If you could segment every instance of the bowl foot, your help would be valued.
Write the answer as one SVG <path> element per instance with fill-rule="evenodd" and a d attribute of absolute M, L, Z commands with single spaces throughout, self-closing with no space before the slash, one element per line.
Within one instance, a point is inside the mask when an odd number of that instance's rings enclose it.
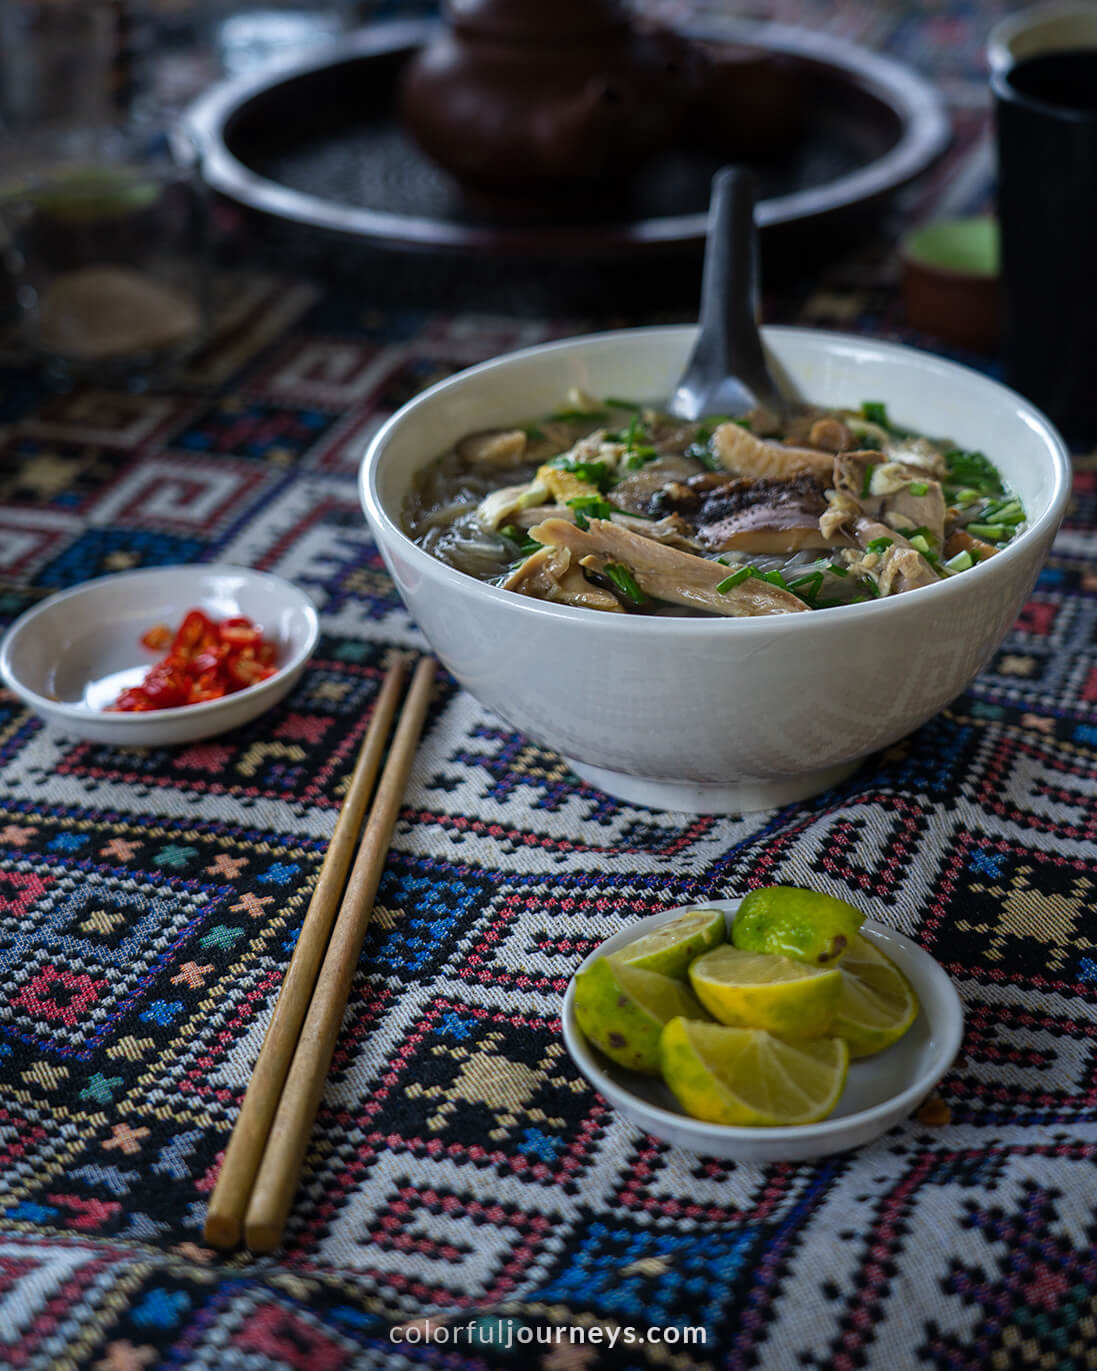
<path fill-rule="evenodd" d="M 678 782 L 650 779 L 587 765 L 565 758 L 571 770 L 585 782 L 617 798 L 651 808 L 700 814 L 727 814 L 770 809 L 811 797 L 839 783 L 853 773 L 860 764 L 857 760 L 785 778 L 746 778 L 729 784 Z"/>

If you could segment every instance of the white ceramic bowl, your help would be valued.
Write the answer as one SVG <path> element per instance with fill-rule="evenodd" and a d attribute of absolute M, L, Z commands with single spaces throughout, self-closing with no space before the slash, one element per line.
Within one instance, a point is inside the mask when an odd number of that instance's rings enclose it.
<path fill-rule="evenodd" d="M 861 931 L 902 970 L 919 998 L 920 1011 L 909 1032 L 884 1052 L 851 1062 L 846 1085 L 833 1114 L 816 1124 L 779 1128 L 749 1128 L 707 1123 L 684 1113 L 663 1081 L 621 1068 L 588 1043 L 574 1016 L 574 979 L 566 990 L 562 1019 L 565 1044 L 578 1069 L 606 1099 L 645 1131 L 666 1141 L 704 1154 L 752 1162 L 803 1161 L 862 1145 L 903 1120 L 917 1108 L 951 1066 L 962 1041 L 964 1012 L 952 980 L 936 961 L 910 940 L 883 924 L 867 918 Z M 629 926 L 600 945 L 582 964 L 581 971 L 598 956 L 610 954 L 686 911 L 682 908 L 663 911 Z M 715 900 L 702 907 L 725 910 L 730 928 L 739 900 Z"/>
<path fill-rule="evenodd" d="M 693 327 L 668 327 L 594 335 L 517 352 L 477 366 L 425 391 L 395 414 L 372 440 L 359 473 L 363 507 L 398 590 L 439 657 L 469 691 L 518 729 L 563 754 L 581 778 L 632 802 L 697 813 L 767 808 L 815 794 L 848 774 L 860 760 L 921 724 L 961 692 L 1003 639 L 1030 591 L 1067 504 L 1070 476 L 1069 457 L 1052 425 L 1024 399 L 976 372 L 905 347 L 825 332 L 788 328 L 764 330 L 771 359 L 802 399 L 845 407 L 883 400 L 895 422 L 986 451 L 1023 500 L 1030 519 L 1026 531 L 997 556 L 946 582 L 884 600 L 796 615 L 739 619 L 616 616 L 519 597 L 453 570 L 416 546 L 401 529 L 401 506 L 417 471 L 467 432 L 532 419 L 558 408 L 569 387 L 654 401 L 671 394 L 696 334 Z"/>
<path fill-rule="evenodd" d="M 297 682 L 318 640 L 319 628 L 316 610 L 305 593 L 281 578 L 242 567 L 200 564 L 132 571 L 100 578 L 52 596 L 20 617 L 7 632 L 0 647 L 0 672 L 5 684 L 48 723 L 69 736 L 119 745 L 160 746 L 204 739 L 248 722 L 282 699 Z M 276 644 L 278 670 L 270 679 L 215 701 L 143 713 L 104 713 L 121 689 L 138 684 L 148 668 L 165 654 L 144 649 L 139 638 L 159 622 L 176 628 L 190 608 L 199 608 L 217 620 L 245 614 Z"/>
<path fill-rule="evenodd" d="M 992 72 L 1004 71 L 1019 61 L 1046 53 L 1097 47 L 1097 6 L 1077 0 L 1050 0 L 1050 2 L 1029 7 L 1000 20 L 990 31 L 987 42 L 987 60 Z"/>

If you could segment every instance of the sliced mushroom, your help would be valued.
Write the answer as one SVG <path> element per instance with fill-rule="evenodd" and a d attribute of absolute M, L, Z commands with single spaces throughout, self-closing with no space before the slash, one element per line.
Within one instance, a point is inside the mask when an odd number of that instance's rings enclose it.
<path fill-rule="evenodd" d="M 826 508 L 822 489 L 814 477 L 804 474 L 787 481 L 733 479 L 703 493 L 699 511 L 692 515 L 697 525 L 697 539 L 706 550 L 716 552 L 734 549 L 776 555 L 795 552 L 805 548 L 822 548 L 848 544 L 849 539 L 839 534 L 834 540 L 820 531 L 820 517 Z"/>
<path fill-rule="evenodd" d="M 762 440 L 733 421 L 719 426 L 713 435 L 712 442 L 713 448 L 723 466 L 730 471 L 757 479 L 784 480 L 807 473 L 829 480 L 833 470 L 833 455 L 806 448 L 785 446 L 780 443 Z"/>
<path fill-rule="evenodd" d="M 482 467 L 501 469 L 517 465 L 525 457 L 528 441 L 527 433 L 522 429 L 485 431 L 470 435 L 460 440 L 456 446 L 457 453 L 462 459 Z"/>
<path fill-rule="evenodd" d="M 975 537 L 962 528 L 957 528 L 952 531 L 944 545 L 943 554 L 948 559 L 964 551 L 969 552 L 974 561 L 981 561 L 997 553 L 999 549 L 995 545 Z"/>
<path fill-rule="evenodd" d="M 533 553 L 518 567 L 503 584 L 503 588 L 537 599 L 609 612 L 625 612 L 617 598 L 610 592 L 589 582 L 578 565 L 573 563 L 572 553 L 566 546 L 544 547 Z"/>
<path fill-rule="evenodd" d="M 820 510 L 816 507 L 790 502 L 775 502 L 771 504 L 751 506 L 714 524 L 707 525 L 697 531 L 705 550 L 714 552 L 732 550 L 769 555 L 790 554 L 805 549 L 823 549 L 849 545 L 849 540 L 840 534 L 832 538 L 822 534 L 820 527 Z"/>
<path fill-rule="evenodd" d="M 641 514 L 652 512 L 652 499 L 669 484 L 685 480 L 703 470 L 696 459 L 680 455 L 657 458 L 625 476 L 612 489 L 613 504 L 630 513 Z"/>
<path fill-rule="evenodd" d="M 568 549 L 579 564 L 599 573 L 608 565 L 621 564 L 629 568 L 641 590 L 654 599 L 732 617 L 752 616 L 806 611 L 804 603 L 792 594 L 757 578 L 749 578 L 722 594 L 715 589 L 730 574 L 726 566 L 655 542 L 605 520 L 592 519 L 586 531 L 557 518 L 538 525 L 532 535 L 546 546 Z"/>
<path fill-rule="evenodd" d="M 846 451 L 855 447 L 856 441 L 848 426 L 841 420 L 832 415 L 814 420 L 807 438 L 807 445 L 826 452 L 835 453 Z"/>

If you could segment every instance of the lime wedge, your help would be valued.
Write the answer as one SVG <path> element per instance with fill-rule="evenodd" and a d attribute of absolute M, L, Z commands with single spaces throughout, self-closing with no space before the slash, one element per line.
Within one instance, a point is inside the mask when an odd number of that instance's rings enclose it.
<path fill-rule="evenodd" d="M 710 1122 L 740 1126 L 787 1126 L 813 1123 L 831 1114 L 844 1088 L 849 1058 L 847 1044 L 839 1037 L 791 1042 L 761 1030 L 697 1022 L 679 1016 L 668 1023 L 661 1036 L 660 1063 L 664 1080 L 687 1114 Z"/>
<path fill-rule="evenodd" d="M 828 1032 L 837 1007 L 841 984 L 837 969 L 816 967 L 785 957 L 749 952 L 724 944 L 694 960 L 689 967 L 689 980 L 700 1002 L 720 1023 L 749 1028 L 761 1028 L 787 1037 L 812 1038 Z"/>
<path fill-rule="evenodd" d="M 704 1011 L 688 988 L 679 981 L 661 974 L 616 963 L 600 956 L 575 977 L 574 1007 L 577 1021 L 585 1036 L 613 1060 L 628 1068 L 650 1074 L 659 1074 L 658 1043 L 663 1024 L 679 1014 L 704 1019 Z"/>
<path fill-rule="evenodd" d="M 897 967 L 869 940 L 858 934 L 853 939 L 839 969 L 841 988 L 836 1012 L 830 1031 L 847 1040 L 852 1058 L 866 1056 L 884 1050 L 904 1035 L 917 1017 L 919 1006 L 915 992 Z"/>
<path fill-rule="evenodd" d="M 622 964 L 679 978 L 685 977 L 689 963 L 697 956 L 724 942 L 726 929 L 725 915 L 710 908 L 690 911 L 629 943 L 613 954 L 615 960 Z"/>
<path fill-rule="evenodd" d="M 784 956 L 818 966 L 832 966 L 839 961 L 865 917 L 853 906 L 821 892 L 785 886 L 754 889 L 743 898 L 732 927 L 732 943 L 743 950 Z"/>

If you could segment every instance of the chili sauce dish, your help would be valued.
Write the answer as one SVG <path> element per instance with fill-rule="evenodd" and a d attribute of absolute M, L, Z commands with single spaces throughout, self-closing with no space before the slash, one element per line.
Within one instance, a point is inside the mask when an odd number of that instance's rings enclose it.
<path fill-rule="evenodd" d="M 231 565 L 193 565 L 140 570 L 99 578 L 48 598 L 15 621 L 0 644 L 0 673 L 5 685 L 54 729 L 73 737 L 125 746 L 163 746 L 208 738 L 249 722 L 283 699 L 298 681 L 319 637 L 317 611 L 305 592 L 279 577 Z"/>
<path fill-rule="evenodd" d="M 362 506 L 398 591 L 439 657 L 469 691 L 510 725 L 561 754 L 581 780 L 630 802 L 696 814 L 765 809 L 814 795 L 843 780 L 868 756 L 918 727 L 962 692 L 1003 641 L 1035 582 L 1067 505 L 1069 456 L 1051 423 L 1022 397 L 975 371 L 907 347 L 815 330 L 767 327 L 763 340 L 791 410 L 783 428 L 758 416 L 710 416 L 689 431 L 661 415 L 693 346 L 694 327 L 659 327 L 583 337 L 516 352 L 458 374 L 409 401 L 371 440 L 359 471 Z"/>

